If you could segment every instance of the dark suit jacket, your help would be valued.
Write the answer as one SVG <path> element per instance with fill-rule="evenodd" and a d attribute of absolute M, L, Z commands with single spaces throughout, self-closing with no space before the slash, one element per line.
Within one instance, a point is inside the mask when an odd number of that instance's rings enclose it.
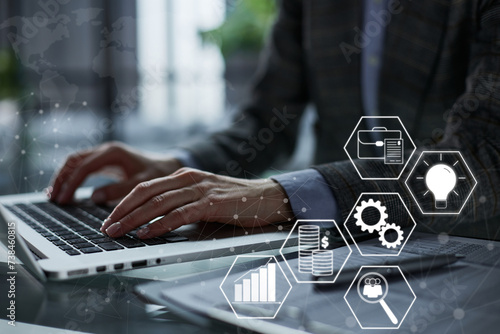
<path fill-rule="evenodd" d="M 499 214 L 500 164 L 500 2 L 481 0 L 454 1 L 450 0 L 403 0 L 390 3 L 392 13 L 386 31 L 379 90 L 379 111 L 384 116 L 399 115 L 419 148 L 460 150 L 474 172 L 479 183 L 469 203 L 460 216 L 436 217 L 420 215 L 402 182 L 390 181 L 362 181 L 341 149 L 363 113 L 361 101 L 360 62 L 363 43 L 358 28 L 362 27 L 362 0 L 285 0 L 280 2 L 280 10 L 261 61 L 251 98 L 228 129 L 214 134 L 209 138 L 185 146 L 206 170 L 237 176 L 255 175 L 269 167 L 281 157 L 289 155 L 294 149 L 299 119 L 306 105 L 312 102 L 317 111 L 315 168 L 324 176 L 338 202 L 342 217 L 346 217 L 361 192 L 399 192 L 419 223 L 430 225 L 436 220 L 442 224 L 473 221 Z M 363 168 L 370 168 L 370 161 L 362 161 Z"/>

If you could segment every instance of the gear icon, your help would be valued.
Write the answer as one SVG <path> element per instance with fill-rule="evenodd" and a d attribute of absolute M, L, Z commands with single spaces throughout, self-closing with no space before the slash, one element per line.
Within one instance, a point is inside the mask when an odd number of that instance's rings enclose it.
<path fill-rule="evenodd" d="M 403 237 L 403 232 L 401 229 L 401 227 L 395 224 L 385 224 L 387 225 L 383 226 L 379 232 L 379 239 L 381 242 L 382 246 L 384 246 L 389 249 L 390 248 L 395 248 L 400 245 L 404 238 Z M 389 241 L 385 238 L 385 233 L 389 230 L 393 230 L 397 232 L 398 236 L 396 240 L 391 242 Z"/>
<path fill-rule="evenodd" d="M 361 230 L 364 231 L 368 230 L 369 233 L 373 233 L 375 230 L 380 231 L 383 226 L 386 225 L 386 219 L 389 217 L 386 213 L 386 207 L 382 205 L 380 201 L 375 201 L 371 198 L 366 201 L 362 201 L 360 206 L 356 206 L 356 213 L 353 215 L 356 220 L 356 225 L 361 227 Z M 380 215 L 379 221 L 375 224 L 370 225 L 365 223 L 362 218 L 362 214 L 364 210 L 369 207 L 372 207 L 377 209 L 379 211 Z"/>

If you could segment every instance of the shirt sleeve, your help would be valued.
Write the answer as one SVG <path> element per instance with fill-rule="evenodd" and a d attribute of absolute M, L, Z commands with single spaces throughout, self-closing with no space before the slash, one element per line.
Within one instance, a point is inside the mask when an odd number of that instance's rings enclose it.
<path fill-rule="evenodd" d="M 339 213 L 336 200 L 326 181 L 320 173 L 313 169 L 307 169 L 273 176 L 270 178 L 280 183 L 288 197 L 294 214 L 297 219 L 335 219 L 336 223 L 341 223 L 341 217 Z"/>
<path fill-rule="evenodd" d="M 177 149 L 172 149 L 167 152 L 168 154 L 179 161 L 183 167 L 186 167 L 198 169 L 203 169 L 201 165 L 197 162 L 193 155 L 188 151 L 184 149 L 180 149 L 175 148 Z"/>

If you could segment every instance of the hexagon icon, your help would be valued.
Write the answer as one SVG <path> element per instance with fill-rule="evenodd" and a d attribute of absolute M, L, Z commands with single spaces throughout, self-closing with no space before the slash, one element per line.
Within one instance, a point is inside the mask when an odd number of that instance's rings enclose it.
<path fill-rule="evenodd" d="M 352 252 L 351 248 L 334 220 L 297 220 L 282 246 L 280 252 L 285 262 L 292 273 L 297 283 L 334 283 Z M 298 253 L 290 253 L 282 252 L 285 248 L 296 245 L 298 235 Z M 347 247 L 338 247 L 340 242 Z"/>
<path fill-rule="evenodd" d="M 416 296 L 413 291 L 406 278 L 398 266 L 362 266 L 344 296 L 345 301 L 362 329 L 398 329 L 403 322 L 416 299 Z"/>
<path fill-rule="evenodd" d="M 344 225 L 354 243 L 362 256 L 398 256 L 415 228 L 416 223 L 402 199 L 399 193 L 362 193 L 345 221 Z M 367 241 L 367 236 L 372 238 Z"/>
<path fill-rule="evenodd" d="M 275 257 L 270 255 L 240 255 L 237 256 L 219 287 L 237 318 L 242 319 L 274 319 L 284 302 L 292 288 L 290 283 L 284 272 Z"/>
<path fill-rule="evenodd" d="M 344 149 L 361 179 L 366 180 L 395 180 L 399 179 L 402 173 L 417 148 L 414 143 L 399 117 L 395 116 L 362 116 L 356 126 L 346 143 Z M 367 161 L 371 162 L 369 166 L 364 163 Z"/>
<path fill-rule="evenodd" d="M 477 184 L 477 181 L 468 166 L 462 155 L 459 151 L 423 151 L 406 179 L 405 184 L 413 197 L 422 214 L 460 214 Z"/>

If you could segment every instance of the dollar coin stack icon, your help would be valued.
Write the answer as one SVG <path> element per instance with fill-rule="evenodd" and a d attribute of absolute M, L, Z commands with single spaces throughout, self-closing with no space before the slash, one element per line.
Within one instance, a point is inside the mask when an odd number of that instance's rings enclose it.
<path fill-rule="evenodd" d="M 319 226 L 315 225 L 303 225 L 299 227 L 299 273 L 313 273 L 313 252 L 319 250 L 320 242 L 320 230 Z"/>
<path fill-rule="evenodd" d="M 333 274 L 333 250 L 317 250 L 313 252 L 313 270 L 312 272 L 314 276 L 327 276 Z"/>

